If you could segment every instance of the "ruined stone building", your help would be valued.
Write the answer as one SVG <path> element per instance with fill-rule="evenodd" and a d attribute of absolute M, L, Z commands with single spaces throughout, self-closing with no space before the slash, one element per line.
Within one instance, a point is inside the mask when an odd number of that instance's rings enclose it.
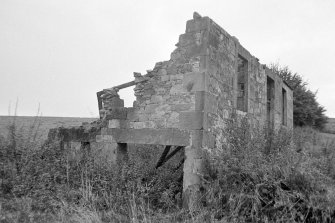
<path fill-rule="evenodd" d="M 206 147 L 213 149 L 220 147 L 223 143 L 225 122 L 234 113 L 242 117 L 246 116 L 252 127 L 263 126 L 268 126 L 275 129 L 284 128 L 293 129 L 293 97 L 291 88 L 251 54 L 240 44 L 238 39 L 228 33 L 208 17 L 202 17 L 194 12 L 193 20 L 187 21 L 185 33 L 181 34 L 175 50 L 172 52 L 169 60 L 157 63 L 153 69 L 145 74 L 134 73 L 134 80 L 128 83 L 104 90 L 97 93 L 101 120 L 99 125 L 92 125 L 74 128 L 58 130 L 65 145 L 80 146 L 89 146 L 93 150 L 103 150 L 111 155 L 105 159 L 111 162 L 120 160 L 127 155 L 127 144 L 150 144 L 167 146 L 162 158 L 170 157 L 183 148 L 185 153 L 183 188 L 184 192 L 201 181 L 198 175 L 202 167 L 202 149 Z M 131 86 L 135 86 L 135 99 L 133 107 L 124 107 L 124 103 L 117 93 L 120 89 Z M 172 152 L 168 153 L 171 148 Z"/>

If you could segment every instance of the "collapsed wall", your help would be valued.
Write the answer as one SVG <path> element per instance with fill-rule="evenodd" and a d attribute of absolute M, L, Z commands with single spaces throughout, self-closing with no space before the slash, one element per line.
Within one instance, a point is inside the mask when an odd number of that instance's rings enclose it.
<path fill-rule="evenodd" d="M 235 110 L 241 115 L 247 115 L 253 125 L 263 125 L 271 121 L 276 129 L 284 125 L 292 129 L 292 91 L 282 80 L 263 65 L 242 46 L 236 38 L 231 36 L 224 30 L 207 17 L 198 17 L 187 22 L 186 33 L 181 35 L 177 44 L 177 49 L 172 53 L 169 61 L 160 62 L 155 65 L 154 69 L 143 76 L 135 72 L 135 92 L 136 100 L 133 108 L 127 109 L 127 117 L 120 123 L 124 128 L 135 129 L 151 128 L 156 129 L 175 128 L 189 130 L 199 130 L 210 131 L 222 126 L 220 120 L 229 118 L 230 113 Z M 113 120 L 113 106 L 108 106 L 104 118 Z M 115 103 L 114 107 L 123 107 L 123 103 Z M 283 91 L 285 95 L 285 108 L 283 108 Z M 117 120 L 110 122 L 113 128 L 113 123 L 117 123 Z"/>
<path fill-rule="evenodd" d="M 282 80 L 263 65 L 242 46 L 237 39 L 229 34 L 208 17 L 202 17 L 195 12 L 193 19 L 186 22 L 186 32 L 179 37 L 176 49 L 172 52 L 170 60 L 157 63 L 152 71 L 148 71 L 145 75 L 134 73 L 134 81 L 99 92 L 98 97 L 101 120 L 96 128 L 82 128 L 63 130 L 62 137 L 70 145 L 79 147 L 84 142 L 89 142 L 92 150 L 107 152 L 110 156 L 104 157 L 109 161 L 115 161 L 126 156 L 127 144 L 154 144 L 185 147 L 186 159 L 184 165 L 184 191 L 197 186 L 200 182 L 199 174 L 202 170 L 202 148 L 216 149 L 224 143 L 224 130 L 226 121 L 235 113 L 240 117 L 247 117 L 251 126 L 255 128 L 265 126 L 276 129 L 283 128 L 291 129 L 293 125 L 293 98 L 292 91 Z M 132 108 L 125 108 L 123 101 L 118 94 L 118 90 L 134 85 L 136 100 Z"/>

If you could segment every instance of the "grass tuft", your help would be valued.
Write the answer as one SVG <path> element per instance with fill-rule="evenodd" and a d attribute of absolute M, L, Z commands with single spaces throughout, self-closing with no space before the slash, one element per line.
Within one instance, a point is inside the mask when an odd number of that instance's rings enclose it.
<path fill-rule="evenodd" d="M 182 209 L 182 168 L 180 164 L 184 157 L 181 152 L 156 170 L 155 166 L 163 147 L 135 146 L 129 150 L 129 160 L 119 166 L 98 162 L 102 154 L 96 154 L 92 151 L 79 151 L 76 158 L 60 147 L 60 141 L 42 143 L 38 136 L 38 119 L 31 128 L 22 130 L 14 120 L 8 128 L 8 135 L 0 137 L 0 222 L 134 222 L 138 223 L 161 222 L 330 222 L 335 220 L 335 156 L 334 141 L 326 140 L 317 131 L 307 128 L 296 128 L 293 132 L 282 129 L 275 133 L 262 128 L 251 131 L 247 119 L 239 121 L 233 119 L 225 124 L 227 127 L 224 134 L 226 142 L 216 149 L 206 149 L 206 173 L 203 177 L 202 194 L 196 205 L 187 210 Z"/>

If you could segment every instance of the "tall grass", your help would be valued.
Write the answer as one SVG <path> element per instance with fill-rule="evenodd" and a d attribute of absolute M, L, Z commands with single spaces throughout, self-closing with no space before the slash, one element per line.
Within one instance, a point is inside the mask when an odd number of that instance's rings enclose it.
<path fill-rule="evenodd" d="M 8 135 L 0 139 L 1 190 L 0 203 L 0 221 L 10 222 L 215 222 L 328 222 L 334 221 L 335 193 L 334 144 L 328 143 L 319 148 L 311 135 L 318 135 L 313 129 L 297 129 L 293 132 L 282 129 L 278 132 L 272 132 L 260 127 L 251 131 L 247 120 L 238 121 L 233 118 L 227 125 L 225 134 L 227 142 L 221 147 L 206 151 L 206 175 L 202 176 L 203 180 L 203 193 L 196 205 L 187 210 L 182 209 L 182 168 L 177 168 L 184 156 L 180 154 L 156 170 L 155 166 L 162 148 L 156 147 L 133 146 L 129 151 L 129 161 L 119 166 L 95 161 L 100 157 L 92 151 L 88 153 L 83 147 L 78 155 L 81 159 L 73 158 L 68 151 L 61 148 L 58 141 L 49 141 L 42 144 L 37 137 L 38 122 L 26 132 L 22 132 L 14 121 L 8 129 Z"/>
<path fill-rule="evenodd" d="M 329 159 L 329 154 L 320 153 L 318 158 L 309 150 L 308 141 L 300 139 L 309 136 L 301 129 L 296 129 L 295 133 L 282 129 L 278 132 L 273 132 L 259 128 L 251 133 L 248 132 L 249 126 L 247 119 L 243 119 L 239 126 L 235 120 L 229 124 L 226 131 L 227 143 L 224 147 L 208 152 L 208 172 L 212 179 L 207 186 L 206 202 L 217 218 L 226 220 L 230 222 L 258 221 L 265 222 L 271 221 L 278 222 L 301 222 L 313 220 L 317 222 L 322 222 L 335 217 L 334 179 L 329 168 L 333 168 L 331 162 L 324 162 L 324 159 Z M 313 129 L 313 134 L 317 133 Z"/>
<path fill-rule="evenodd" d="M 98 157 L 94 152 L 88 153 L 83 147 L 78 155 L 79 159 L 73 158 L 69 152 L 60 147 L 60 141 L 48 141 L 42 144 L 35 136 L 38 128 L 34 127 L 27 129 L 33 132 L 23 132 L 17 128 L 17 124 L 13 121 L 8 128 L 8 135 L 0 140 L 1 189 L 0 196 L 1 217 L 11 222 L 23 221 L 44 222 L 47 217 L 49 221 L 72 222 L 148 222 L 155 213 L 163 213 L 177 210 L 181 205 L 182 168 L 175 169 L 183 156 L 176 156 L 165 165 L 157 169 L 153 160 L 157 161 L 160 148 L 142 148 L 136 147 L 130 151 L 129 161 L 123 165 L 119 166 L 98 162 L 94 159 L 101 157 L 100 153 Z"/>

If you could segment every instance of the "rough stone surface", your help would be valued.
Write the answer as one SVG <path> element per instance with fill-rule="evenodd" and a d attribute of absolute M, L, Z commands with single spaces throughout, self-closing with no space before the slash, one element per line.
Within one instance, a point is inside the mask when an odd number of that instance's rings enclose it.
<path fill-rule="evenodd" d="M 202 17 L 196 12 L 191 20 L 187 21 L 185 33 L 179 36 L 177 47 L 171 54 L 169 61 L 157 62 L 152 70 L 148 70 L 146 74 L 134 73 L 134 81 L 98 92 L 101 119 L 100 129 L 86 130 L 79 128 L 59 131 L 63 141 L 87 141 L 95 145 L 99 144 L 103 151 L 112 154 L 110 160 L 117 160 L 117 155 L 125 153 L 127 143 L 142 144 L 152 144 L 185 146 L 186 160 L 184 166 L 184 191 L 201 183 L 198 175 L 202 170 L 202 150 L 219 148 L 225 141 L 224 130 L 227 122 L 235 112 L 239 118 L 246 117 L 252 128 L 267 126 L 277 130 L 281 128 L 293 129 L 293 96 L 292 91 L 282 80 L 262 64 L 241 45 L 237 39 L 229 34 L 208 17 Z M 125 108 L 123 101 L 117 93 L 120 87 L 127 87 L 135 85 L 134 92 L 136 99 L 132 108 Z"/>

